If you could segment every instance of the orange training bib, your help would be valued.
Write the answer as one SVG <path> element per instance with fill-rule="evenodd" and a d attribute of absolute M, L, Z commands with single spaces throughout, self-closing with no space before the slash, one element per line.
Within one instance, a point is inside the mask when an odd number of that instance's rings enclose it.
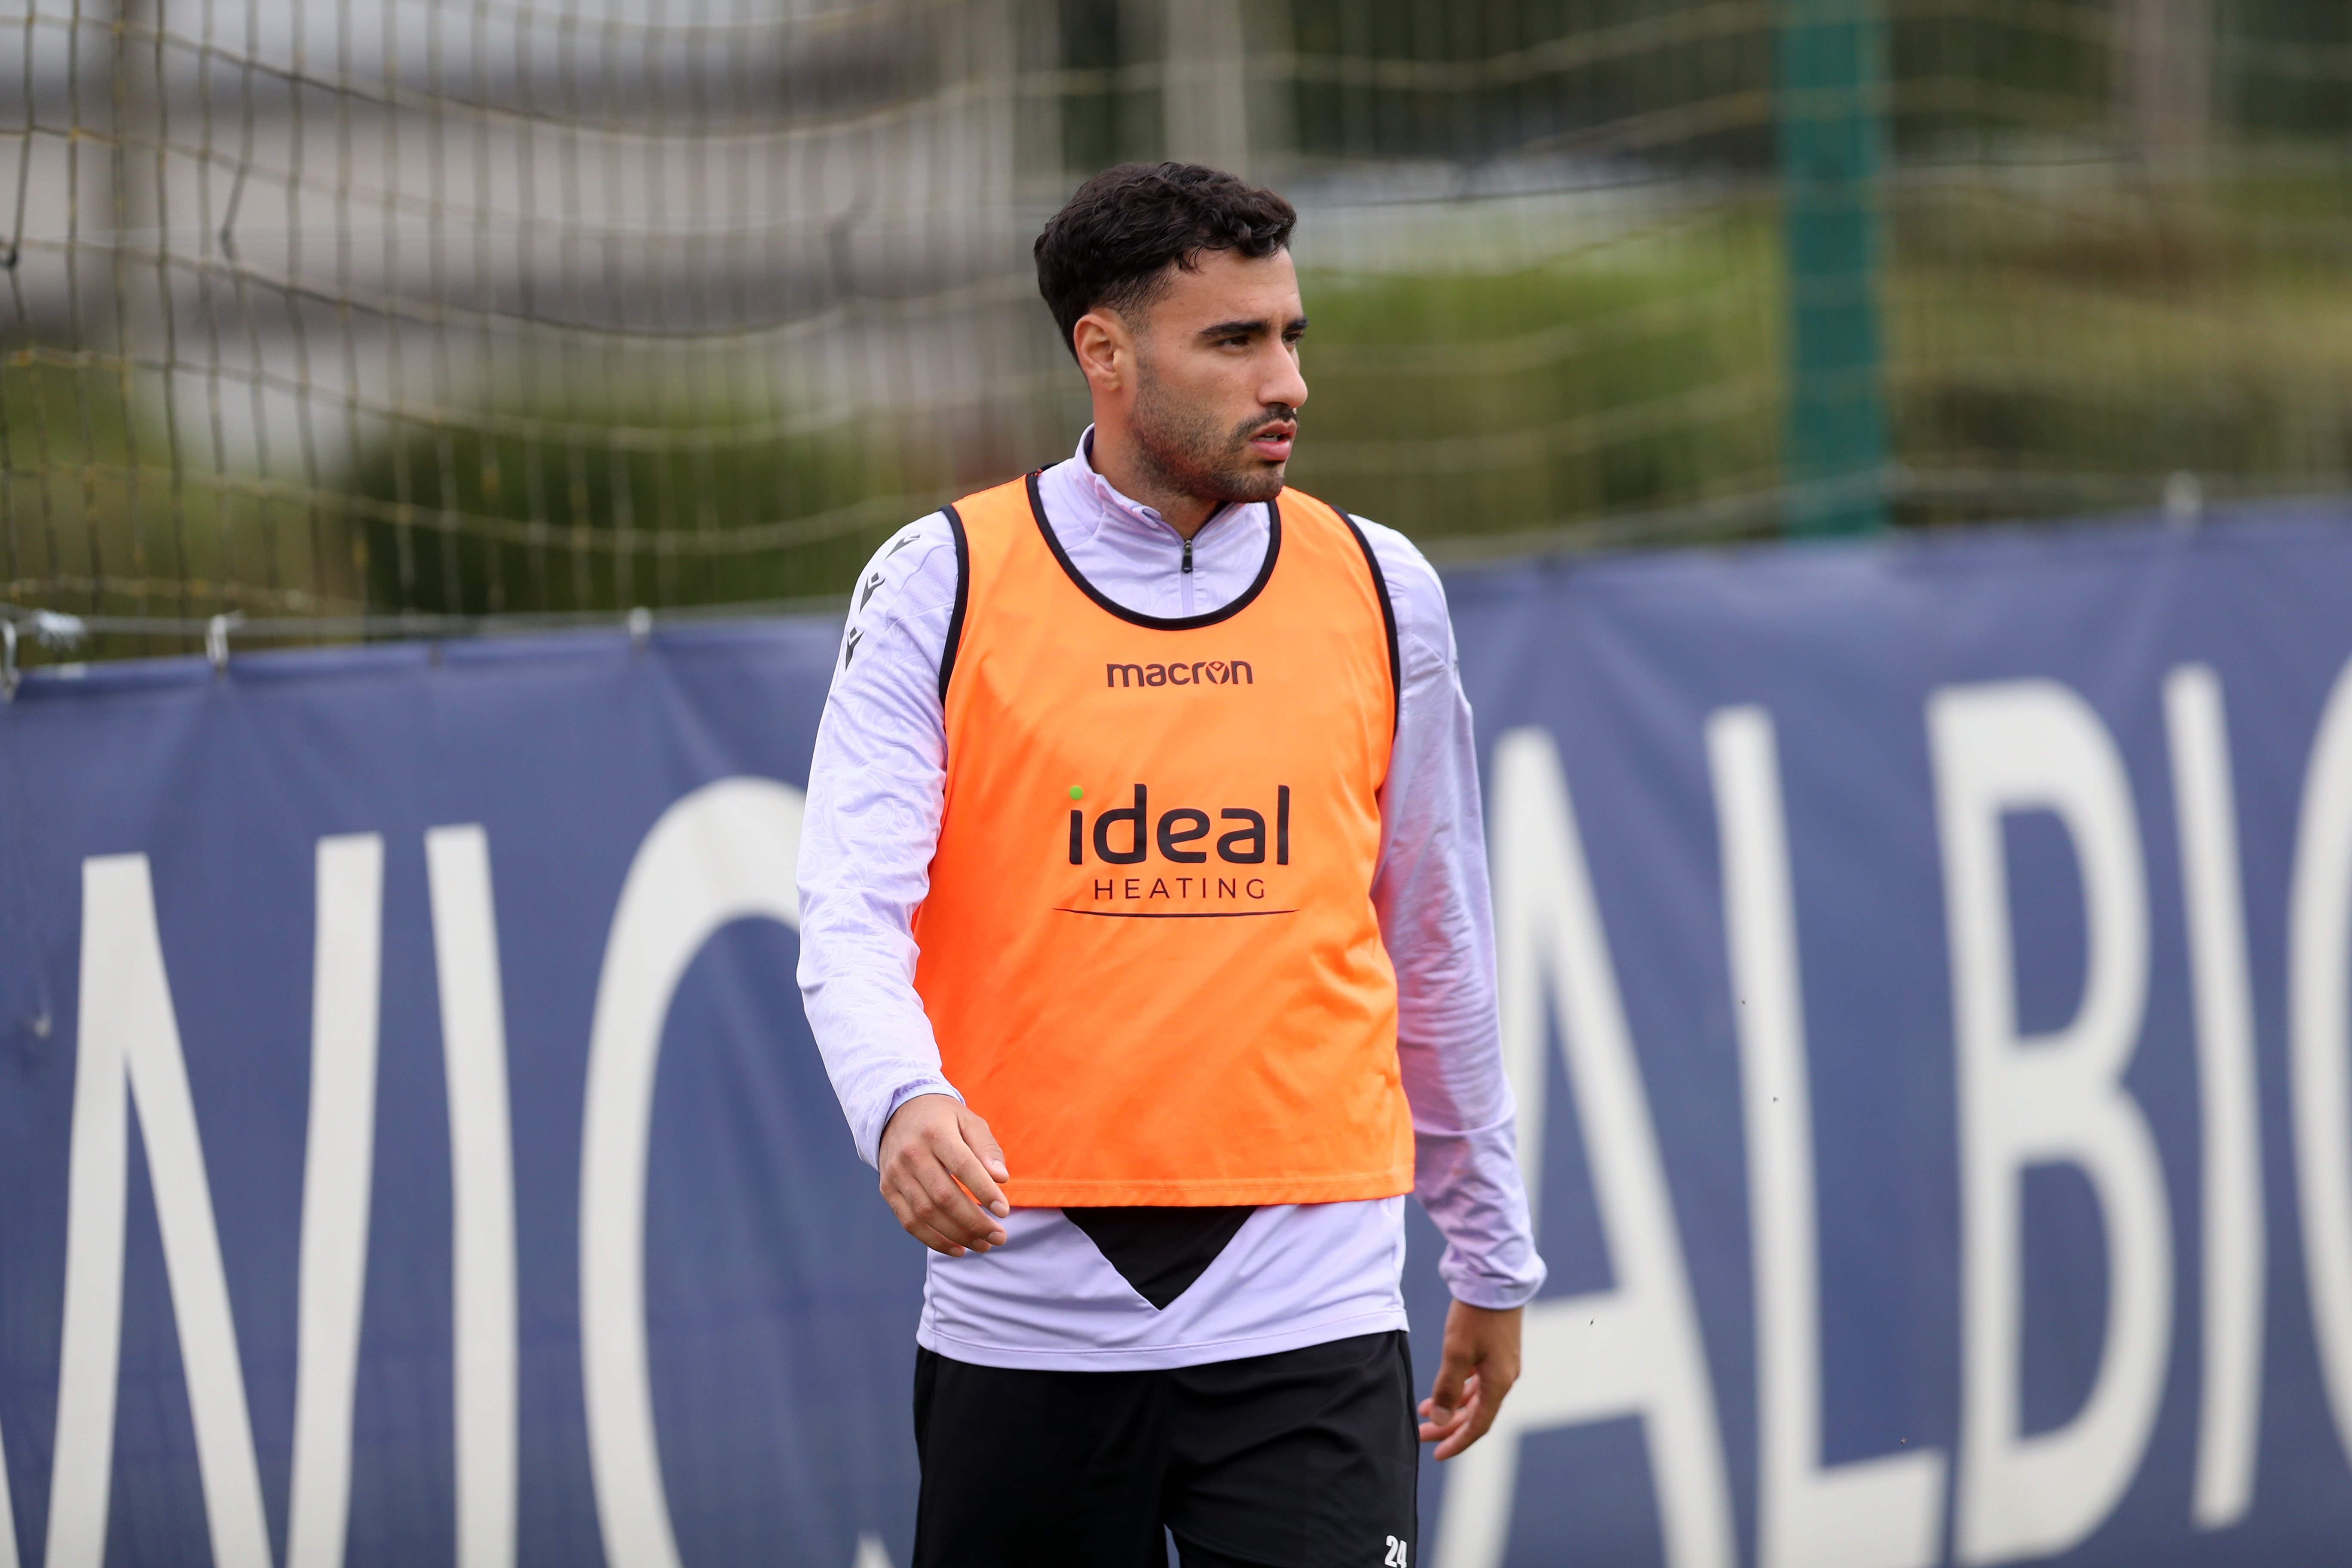
<path fill-rule="evenodd" d="M 1414 1143 L 1396 1056 L 1396 984 L 1370 898 L 1397 701 L 1392 613 L 1368 544 L 1341 513 L 1290 489 L 1271 505 L 1271 542 L 1258 580 L 1222 611 L 1174 621 L 1120 610 L 1076 575 L 1045 527 L 1034 477 L 972 496 L 951 510 L 963 581 L 942 669 L 947 742 L 946 801 L 928 898 L 916 916 L 917 986 L 938 1037 L 946 1074 L 1003 1142 L 1016 1205 L 1249 1205 L 1379 1198 L 1412 1189 Z"/>

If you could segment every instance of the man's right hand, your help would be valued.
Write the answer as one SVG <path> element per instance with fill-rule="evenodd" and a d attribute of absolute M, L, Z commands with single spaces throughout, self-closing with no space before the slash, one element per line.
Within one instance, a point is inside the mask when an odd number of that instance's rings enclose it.
<path fill-rule="evenodd" d="M 1005 1244 L 1006 1232 L 999 1222 L 1010 1214 L 1010 1205 L 997 1184 L 1011 1179 L 1001 1149 L 983 1119 L 948 1095 L 928 1094 L 908 1100 L 893 1114 L 884 1131 L 879 1148 L 880 1191 L 904 1229 L 931 1248 L 952 1258 Z"/>

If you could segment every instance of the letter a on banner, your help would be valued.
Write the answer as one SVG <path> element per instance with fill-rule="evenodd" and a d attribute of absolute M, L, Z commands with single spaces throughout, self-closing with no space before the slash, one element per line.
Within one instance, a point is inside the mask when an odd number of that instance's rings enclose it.
<path fill-rule="evenodd" d="M 1450 1462 L 1436 1560 L 1442 1568 L 1496 1568 L 1504 1560 L 1522 1434 L 1634 1415 L 1642 1418 L 1657 1492 L 1667 1568 L 1736 1568 L 1738 1558 L 1715 1397 L 1662 1161 L 1563 774 L 1550 736 L 1532 727 L 1506 733 L 1496 747 L 1493 841 L 1504 1055 L 1517 1104 L 1521 1157 L 1533 1195 L 1541 1192 L 1547 1020 L 1555 1007 L 1616 1287 L 1529 1305 L 1525 1315 L 1522 1378 L 1484 1442 Z"/>
<path fill-rule="evenodd" d="M 2137 1043 L 2147 996 L 2148 921 L 2138 827 L 2124 765 L 2106 728 L 2079 695 L 2055 682 L 2036 680 L 1948 689 L 1933 694 L 1927 710 L 1945 879 L 1957 1036 L 1963 1245 L 1962 1422 L 1955 1546 L 1961 1563 L 1986 1564 L 2058 1553 L 2084 1539 L 2107 1517 L 2130 1482 L 2153 1430 L 2169 1347 L 2173 1282 L 2169 1219 L 2160 1163 L 2144 1114 L 2120 1081 Z M 2104 1352 L 2092 1391 L 2081 1411 L 2059 1429 L 2023 1436 L 2019 1401 L 2022 1330 L 2021 1176 L 2031 1164 L 2074 1163 L 2090 1179 L 2106 1228 L 2109 1274 Z M 2001 819 L 2005 812 L 2054 812 L 2068 832 L 2081 864 L 2087 928 L 2085 980 L 2078 1016 L 2062 1030 L 2031 1037 L 2020 1035 Z"/>
<path fill-rule="evenodd" d="M 1760 707 L 1720 710 L 1707 722 L 1707 740 L 1721 835 L 1725 913 L 1740 1047 L 1755 1279 L 1759 1422 L 1759 1568 L 1924 1568 L 1936 1560 L 1942 1521 L 1946 1458 L 1938 1451 L 1916 1448 L 1832 1467 L 1821 1464 L 1821 1336 L 1816 1200 L 1808 1067 L 1787 838 L 1772 721 Z"/>

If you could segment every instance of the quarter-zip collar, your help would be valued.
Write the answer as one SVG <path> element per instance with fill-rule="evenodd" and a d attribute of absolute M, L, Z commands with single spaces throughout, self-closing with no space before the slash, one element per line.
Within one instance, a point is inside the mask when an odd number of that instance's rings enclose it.
<path fill-rule="evenodd" d="M 1157 510 L 1125 496 L 1094 468 L 1090 458 L 1095 427 L 1089 424 L 1081 437 L 1073 458 L 1097 502 L 1098 516 L 1093 520 L 1096 530 L 1119 528 L 1134 531 L 1139 538 L 1183 543 L 1183 538 Z M 1226 503 L 1213 513 L 1193 538 L 1221 525 L 1248 503 Z"/>
<path fill-rule="evenodd" d="M 1179 615 L 1196 614 L 1193 559 L 1196 546 L 1210 531 L 1225 525 L 1249 503 L 1228 503 L 1216 510 L 1191 539 L 1181 534 L 1157 510 L 1127 497 L 1095 469 L 1090 459 L 1095 429 L 1090 424 L 1080 436 L 1073 460 L 1094 503 L 1092 518 L 1082 520 L 1091 541 L 1153 552 L 1175 545 L 1171 565 L 1179 578 Z"/>
<path fill-rule="evenodd" d="M 1244 502 L 1223 507 L 1191 541 L 1192 572 L 1184 572 L 1185 542 L 1157 511 L 1123 495 L 1092 468 L 1089 429 L 1068 460 L 1049 465 L 1035 477 L 1046 525 L 1077 576 L 1128 611 L 1165 618 L 1181 618 L 1217 611 L 1248 589 L 1263 572 L 1272 540 L 1270 509 L 1263 503 Z"/>

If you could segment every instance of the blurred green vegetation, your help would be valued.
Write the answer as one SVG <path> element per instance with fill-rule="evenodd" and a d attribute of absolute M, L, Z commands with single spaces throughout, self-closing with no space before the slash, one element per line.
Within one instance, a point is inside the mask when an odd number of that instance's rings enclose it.
<path fill-rule="evenodd" d="M 36 347 L 17 350 L 0 363 L 0 560 L 9 601 L 88 615 L 184 618 L 243 608 L 258 613 L 306 615 L 355 607 L 355 584 L 340 498 L 218 471 L 176 445 L 159 390 L 110 358 Z M 138 638 L 127 651 L 163 651 L 150 638 Z"/>
<path fill-rule="evenodd" d="M 1765 167 L 1771 162 L 1769 0 L 1292 0 L 1290 35 L 1298 58 L 1291 102 L 1297 148 L 1310 159 L 1476 161 L 1557 150 L 1640 153 L 1672 167 Z"/>
<path fill-rule="evenodd" d="M 1884 282 L 1898 522 L 1931 525 L 2154 505 L 2167 474 L 2188 469 L 2217 494 L 2292 493 L 2352 485 L 2352 169 L 2232 180 L 2161 190 L 2029 168 L 1897 181 L 1889 191 L 1893 253 Z M 1781 303 L 1775 221 L 1769 205 L 1725 203 L 1667 230 L 1505 277 L 1308 277 L 1310 401 L 1294 473 L 1298 483 L 1444 549 L 1475 548 L 1475 538 L 1622 520 L 1595 538 L 1722 539 L 1775 528 Z"/>
<path fill-rule="evenodd" d="M 1295 51 L 1289 108 L 1297 148 L 1313 161 L 1429 160 L 1468 163 L 1551 150 L 1624 153 L 1672 168 L 1767 171 L 1773 162 L 1769 97 L 1774 0 L 1291 0 L 1287 47 Z M 2103 136 L 2111 130 L 2117 0 L 1886 0 L 1894 145 L 1906 155 L 1986 132 Z M 2214 91 L 2225 121 L 2244 134 L 2306 138 L 2352 130 L 2352 94 L 2346 90 L 2346 51 L 2352 50 L 2352 8 L 2339 0 L 2226 0 L 2218 8 Z M 1087 66 L 1139 59 L 1153 40 L 1123 37 L 1121 0 L 1060 0 L 1065 40 L 1080 39 Z M 1137 105 L 1115 142 L 1075 133 L 1074 145 L 1097 155 L 1074 168 L 1159 153 L 1136 133 L 1150 122 Z M 1071 124 L 1100 127 L 1107 115 L 1099 98 L 1070 104 Z"/>
<path fill-rule="evenodd" d="M 405 426 L 360 453 L 347 483 L 359 502 L 356 526 L 369 605 L 378 610 L 479 616 L 780 601 L 844 592 L 883 534 L 950 497 L 919 475 L 896 447 L 846 435 L 780 433 L 770 420 L 736 418 L 730 410 L 620 403 L 482 410 L 478 425 Z"/>
<path fill-rule="evenodd" d="M 1887 278 L 1888 389 L 1896 457 L 1910 469 L 1911 494 L 1898 499 L 1897 520 L 1919 524 L 2150 505 L 2164 475 L 2185 469 L 2219 494 L 2299 493 L 2352 486 L 2352 164 L 2338 169 L 2149 187 L 2130 183 L 2053 184 L 2045 170 L 1897 186 L 1892 204 L 1894 254 Z"/>
<path fill-rule="evenodd" d="M 1294 477 L 1302 487 L 1411 531 L 1437 552 L 1723 540 L 1771 532 L 1779 524 L 1784 289 L 1769 91 L 1775 0 L 1292 0 L 1244 10 L 1251 131 L 1315 223 L 1360 226 L 1362 240 L 1307 248 L 1363 268 L 1307 273 L 1309 404 Z M 813 406 L 788 417 L 750 387 L 770 385 L 772 342 L 676 353 L 656 336 L 631 371 L 558 374 L 567 326 L 530 317 L 537 362 L 482 365 L 499 383 L 470 405 L 404 394 L 352 399 L 354 451 L 280 440 L 268 479 L 232 454 L 207 397 L 237 398 L 250 426 L 287 390 L 209 352 L 16 304 L 17 343 L 0 363 L 0 562 L 9 603 L 109 617 L 362 617 L 604 615 L 631 606 L 770 604 L 841 593 L 887 532 L 951 496 L 1060 454 L 1084 399 L 1074 371 L 1022 333 L 1044 328 L 1008 256 L 1003 298 L 937 294 L 853 312 L 875 330 L 841 338 L 847 363 L 919 343 L 925 310 L 986 329 L 935 355 L 943 384 L 917 407 Z M 2169 118 L 2127 101 L 2135 34 L 2113 0 L 1886 0 L 1889 138 L 1883 300 L 1895 520 L 1916 527 L 2152 506 L 2179 469 L 2218 498 L 2352 489 L 2352 6 L 2344 0 L 2217 0 L 2213 30 L 2175 60 L 2212 89 Z M 1024 108 L 1070 174 L 1163 153 L 1165 8 L 1120 0 L 1034 0 Z M 163 652 L 198 640 L 181 632 L 100 638 L 93 652 Z M 174 392 L 120 353 L 177 365 Z"/>
<path fill-rule="evenodd" d="M 1311 392 L 1293 476 L 1298 486 L 1433 542 L 1541 528 L 1558 521 L 1706 503 L 1777 485 L 1778 258 L 1769 214 L 1750 207 L 1510 275 L 1454 277 L 1309 275 L 1302 280 L 1312 326 L 1302 356 Z M 1716 532 L 1749 531 L 1734 521 Z M 1776 521 L 1759 510 L 1754 527 Z"/>
<path fill-rule="evenodd" d="M 378 436 L 314 488 L 223 470 L 173 442 L 158 386 L 101 358 L 33 349 L 0 363 L 0 556 L 9 602 L 91 616 L 197 620 L 228 611 L 263 617 L 526 615 L 791 600 L 843 592 L 883 534 L 950 496 L 897 449 L 835 433 L 789 435 L 720 410 L 611 403 L 551 408 L 479 407 L 467 422 L 407 423 Z M 100 637 L 79 651 L 100 654 L 179 651 L 201 643 L 195 633 Z"/>
<path fill-rule="evenodd" d="M 1020 461 L 963 452 L 946 472 L 936 429 L 884 419 L 793 433 L 772 419 L 647 400 L 530 406 L 493 402 L 463 417 L 382 434 L 312 490 L 215 473 L 172 449 L 153 396 L 126 395 L 119 366 L 19 353 L 0 378 L 7 466 L 0 480 L 0 540 L 16 603 L 122 615 L 520 615 L 784 601 L 842 593 L 889 530 Z M 1901 173 L 1888 188 L 1892 259 L 1884 282 L 1897 521 L 1915 526 L 2154 506 L 2168 473 L 2189 469 L 2217 497 L 2344 489 L 2352 475 L 2352 166 L 2147 189 L 2109 173 L 1971 166 Z M 1307 272 L 1309 404 L 1293 478 L 1300 487 L 1406 531 L 1442 555 L 1550 543 L 1663 543 L 1760 536 L 1777 529 L 1782 301 L 1775 211 L 1767 196 L 1685 200 L 1646 227 L 1500 276 Z"/>
<path fill-rule="evenodd" d="M 2347 64 L 2352 61 L 2352 7 L 2338 0 L 2229 0 L 2223 50 L 2229 76 L 2229 99 L 2232 117 L 2247 132 L 2292 137 L 2320 135 L 2340 137 L 2352 130 L 2352 89 L 2347 88 Z"/>

